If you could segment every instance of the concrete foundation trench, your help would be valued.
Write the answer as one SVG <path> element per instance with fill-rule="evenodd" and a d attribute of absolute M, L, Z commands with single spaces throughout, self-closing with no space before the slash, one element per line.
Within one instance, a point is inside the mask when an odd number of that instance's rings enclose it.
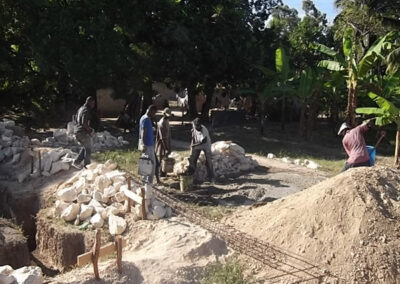
<path fill-rule="evenodd" d="M 82 231 L 73 226 L 67 226 L 63 223 L 57 222 L 53 219 L 51 210 L 46 206 L 52 201 L 46 197 L 52 195 L 45 192 L 52 192 L 56 189 L 57 185 L 52 185 L 40 190 L 34 186 L 30 187 L 14 189 L 12 184 L 5 184 L 0 187 L 0 222 L 0 238 L 3 242 L 3 246 L 0 246 L 0 265 L 11 265 L 14 269 L 34 263 L 42 268 L 43 273 L 51 276 L 70 268 L 75 265 L 77 256 L 91 249 L 94 243 L 95 231 Z M 104 240 L 105 243 L 110 240 Z"/>

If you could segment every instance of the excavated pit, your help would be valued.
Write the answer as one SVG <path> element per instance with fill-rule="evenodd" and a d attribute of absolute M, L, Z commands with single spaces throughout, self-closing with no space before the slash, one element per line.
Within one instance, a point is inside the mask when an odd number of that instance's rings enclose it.
<path fill-rule="evenodd" d="M 52 210 L 48 208 L 40 211 L 37 215 L 37 220 L 36 249 L 33 253 L 46 267 L 63 271 L 76 265 L 77 256 L 88 251 L 93 247 L 95 236 L 95 231 L 82 231 L 71 225 L 66 223 L 59 219 L 53 219 L 52 214 Z M 102 242 L 106 243 L 107 239 Z"/>

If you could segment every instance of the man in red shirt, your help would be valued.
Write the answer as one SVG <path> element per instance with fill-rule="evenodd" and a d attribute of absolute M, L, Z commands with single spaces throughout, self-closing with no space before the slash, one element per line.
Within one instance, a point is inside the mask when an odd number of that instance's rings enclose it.
<path fill-rule="evenodd" d="M 343 171 L 346 171 L 347 169 L 355 167 L 370 166 L 370 158 L 367 150 L 364 136 L 367 131 L 372 127 L 372 121 L 367 121 L 369 122 L 360 125 L 352 129 L 349 124 L 345 123 L 342 124 L 339 130 L 338 135 L 344 136 L 343 137 L 342 143 L 345 150 L 349 157 L 344 166 Z"/>

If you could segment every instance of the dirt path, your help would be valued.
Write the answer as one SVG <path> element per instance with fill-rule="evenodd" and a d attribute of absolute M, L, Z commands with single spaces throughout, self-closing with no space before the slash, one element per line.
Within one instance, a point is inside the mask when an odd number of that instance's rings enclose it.
<path fill-rule="evenodd" d="M 182 200 L 194 203 L 201 206 L 208 205 L 236 206 L 249 205 L 260 202 L 269 202 L 284 197 L 302 190 L 311 186 L 327 178 L 327 174 L 321 171 L 309 169 L 305 167 L 285 163 L 279 160 L 271 159 L 256 155 L 251 156 L 259 163 L 259 167 L 255 170 L 251 172 L 243 174 L 237 177 L 226 177 L 220 178 L 216 184 L 205 183 L 194 186 L 193 190 L 189 192 L 181 192 L 173 191 L 174 195 Z M 179 189 L 179 182 L 171 183 L 171 188 Z M 181 147 L 184 142 L 178 141 Z"/>

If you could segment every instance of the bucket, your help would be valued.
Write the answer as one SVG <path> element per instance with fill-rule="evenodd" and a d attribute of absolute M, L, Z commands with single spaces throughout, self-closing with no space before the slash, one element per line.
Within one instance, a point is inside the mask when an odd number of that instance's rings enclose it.
<path fill-rule="evenodd" d="M 164 158 L 162 159 L 161 170 L 165 173 L 169 173 L 173 172 L 174 165 L 175 163 L 175 159 L 171 158 Z"/>
<path fill-rule="evenodd" d="M 373 166 L 375 162 L 376 158 L 376 148 L 372 146 L 366 146 L 368 154 L 370 158 L 370 165 Z"/>
<path fill-rule="evenodd" d="M 193 184 L 193 176 L 191 175 L 181 175 L 180 178 L 180 189 L 182 192 L 187 191 L 191 189 Z"/>

